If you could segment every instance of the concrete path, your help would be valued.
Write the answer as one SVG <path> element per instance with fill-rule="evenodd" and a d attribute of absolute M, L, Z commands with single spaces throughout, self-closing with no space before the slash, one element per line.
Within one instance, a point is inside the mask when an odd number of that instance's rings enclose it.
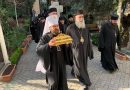
<path fill-rule="evenodd" d="M 45 75 L 40 72 L 35 72 L 35 68 L 38 61 L 38 56 L 37 56 L 35 51 L 36 45 L 36 43 L 32 42 L 29 47 L 27 52 L 21 56 L 21 58 L 18 64 L 17 69 L 11 82 L 6 83 L 4 82 L 0 82 L 0 90 L 47 90 L 47 85 L 45 81 Z M 94 47 L 94 57 L 96 57 L 92 60 L 89 60 L 88 63 L 88 70 L 89 74 L 92 84 L 92 85 L 90 88 L 90 90 L 130 90 L 130 61 L 123 61 L 117 60 L 117 63 L 119 67 L 119 71 L 115 72 L 116 73 L 111 74 L 107 72 L 103 69 L 102 68 L 100 62 L 100 54 L 95 46 Z M 70 90 L 82 90 L 83 87 L 79 84 L 78 80 L 72 77 L 70 73 L 71 69 L 71 67 L 67 66 L 67 67 L 68 85 Z"/>

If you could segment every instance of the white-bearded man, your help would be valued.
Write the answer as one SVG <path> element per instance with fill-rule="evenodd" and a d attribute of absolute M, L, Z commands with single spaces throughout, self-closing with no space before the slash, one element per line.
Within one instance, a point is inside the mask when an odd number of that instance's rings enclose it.
<path fill-rule="evenodd" d="M 90 38 L 90 35 L 88 29 L 86 27 L 84 20 L 84 15 L 83 10 L 78 10 L 74 15 L 75 23 L 72 24 L 68 26 L 66 33 L 72 37 L 73 41 L 71 45 L 70 44 L 71 48 L 73 57 L 73 67 L 75 76 L 79 79 L 80 83 L 84 85 L 84 87 L 85 85 L 84 90 L 88 90 L 88 87 L 91 86 L 91 81 L 90 81 L 87 69 L 87 66 L 88 56 L 91 60 L 93 57 L 93 53 L 92 46 Z"/>

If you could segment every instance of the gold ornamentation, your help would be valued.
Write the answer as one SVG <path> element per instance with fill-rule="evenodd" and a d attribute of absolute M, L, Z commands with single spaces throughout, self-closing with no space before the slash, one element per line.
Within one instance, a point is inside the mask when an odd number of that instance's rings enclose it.
<path fill-rule="evenodd" d="M 84 43 L 84 39 L 81 35 L 80 42 L 83 43 Z"/>
<path fill-rule="evenodd" d="M 54 37 L 56 41 L 55 47 L 56 46 L 63 45 L 64 44 L 68 44 L 72 43 L 72 38 L 68 35 L 62 33 L 58 35 L 59 36 Z"/>

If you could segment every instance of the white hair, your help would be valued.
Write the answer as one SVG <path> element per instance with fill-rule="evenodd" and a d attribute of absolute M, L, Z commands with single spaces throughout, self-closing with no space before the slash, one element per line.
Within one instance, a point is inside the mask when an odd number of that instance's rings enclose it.
<path fill-rule="evenodd" d="M 85 28 L 85 22 L 84 18 L 82 22 L 80 22 L 75 20 L 75 23 L 78 28 Z"/>

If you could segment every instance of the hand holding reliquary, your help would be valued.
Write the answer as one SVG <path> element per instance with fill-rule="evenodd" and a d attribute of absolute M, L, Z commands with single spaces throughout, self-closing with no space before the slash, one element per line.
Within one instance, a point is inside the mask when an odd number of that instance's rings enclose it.
<path fill-rule="evenodd" d="M 56 42 L 54 46 L 60 46 L 58 45 L 68 44 L 72 43 L 72 38 L 68 35 L 62 33 L 58 35 L 55 37 L 54 36 L 55 42 Z"/>

